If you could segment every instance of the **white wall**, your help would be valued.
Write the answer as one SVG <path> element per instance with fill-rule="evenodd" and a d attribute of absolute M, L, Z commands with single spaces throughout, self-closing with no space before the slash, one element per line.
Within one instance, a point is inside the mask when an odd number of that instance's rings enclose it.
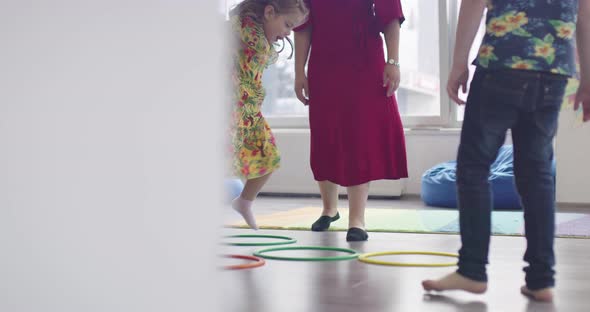
<path fill-rule="evenodd" d="M 1 0 L 0 5 L 0 311 L 20 312 L 29 311 L 215 311 L 217 288 L 215 248 L 217 244 L 221 185 L 220 160 L 221 125 L 219 72 L 222 59 L 219 36 L 218 6 L 215 1 L 113 0 L 90 1 L 70 0 L 39 1 Z"/>
<path fill-rule="evenodd" d="M 574 121 L 574 114 L 569 110 L 563 110 L 560 119 L 560 127 L 556 138 L 555 151 L 557 166 L 557 201 L 561 203 L 590 203 L 589 183 L 583 182 L 590 178 L 590 167 L 584 165 L 587 157 L 590 153 L 590 145 L 584 143 L 590 138 L 590 124 L 581 125 Z M 441 130 L 437 129 L 425 129 L 423 130 L 406 130 L 406 145 L 408 161 L 409 178 L 401 181 L 379 181 L 372 184 L 371 195 L 390 196 L 399 196 L 405 194 L 420 194 L 421 188 L 421 176 L 426 170 L 439 163 L 455 159 L 460 138 L 460 133 L 458 129 Z M 309 130 L 303 129 L 275 129 L 274 131 L 282 156 L 282 166 L 264 188 L 263 192 L 318 194 L 318 190 L 309 166 Z M 511 138 L 508 134 L 506 144 L 511 144 Z M 341 189 L 340 193 L 344 194 L 346 189 Z"/>
<path fill-rule="evenodd" d="M 438 163 L 455 159 L 459 140 L 459 130 L 406 130 L 406 143 L 408 162 L 409 178 L 398 181 L 376 181 L 371 184 L 371 195 L 390 196 L 399 196 L 403 194 L 419 194 L 421 177 L 424 171 Z M 314 180 L 309 165 L 309 129 L 273 129 L 282 157 L 282 165 L 262 191 L 266 192 L 293 193 L 318 193 L 317 185 Z M 340 193 L 345 194 L 345 189 L 341 188 Z"/>
<path fill-rule="evenodd" d="M 577 203 L 590 204 L 590 166 L 588 166 L 588 159 L 590 159 L 590 124 L 587 123 L 582 125 L 576 120 L 577 116 L 573 113 L 571 109 L 564 109 L 560 116 L 559 123 L 559 129 L 556 137 L 555 152 L 556 157 L 557 201 L 564 203 Z"/>
<path fill-rule="evenodd" d="M 421 178 L 423 173 L 438 163 L 455 160 L 457 155 L 457 150 L 459 145 L 460 133 L 458 129 L 450 130 L 412 130 L 406 132 L 406 143 L 409 173 L 410 177 L 407 182 L 407 194 L 420 194 L 421 186 Z"/>

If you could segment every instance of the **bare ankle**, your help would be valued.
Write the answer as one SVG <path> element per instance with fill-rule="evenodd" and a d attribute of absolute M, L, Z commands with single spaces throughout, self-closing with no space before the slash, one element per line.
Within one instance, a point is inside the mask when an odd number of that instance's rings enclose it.
<path fill-rule="evenodd" d="M 360 220 L 356 219 L 352 218 L 354 219 L 349 219 L 349 228 L 356 228 L 365 229 L 365 224 L 364 220 Z"/>
<path fill-rule="evenodd" d="M 349 224 L 349 228 L 357 228 L 365 230 L 365 226 L 364 223 L 350 222 Z"/>
<path fill-rule="evenodd" d="M 323 210 L 321 215 L 324 216 L 334 217 L 338 212 L 337 209 L 325 209 Z"/>

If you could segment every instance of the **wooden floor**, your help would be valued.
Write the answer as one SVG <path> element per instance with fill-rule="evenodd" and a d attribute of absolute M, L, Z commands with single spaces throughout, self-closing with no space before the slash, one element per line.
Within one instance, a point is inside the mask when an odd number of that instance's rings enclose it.
<path fill-rule="evenodd" d="M 530 301 L 518 292 L 524 280 L 522 255 L 525 247 L 524 238 L 493 236 L 491 246 L 488 292 L 482 296 L 453 291 L 442 294 L 427 294 L 421 289 L 420 281 L 426 278 L 435 278 L 450 272 L 455 268 L 388 267 L 362 263 L 356 260 L 332 262 L 303 262 L 268 260 L 265 266 L 249 270 L 223 271 L 221 275 L 224 288 L 223 311 L 248 312 L 304 312 L 393 311 L 439 312 L 450 311 L 590 311 L 590 239 L 556 239 L 557 275 L 556 299 L 554 304 L 543 304 Z M 257 233 L 292 236 L 298 240 L 297 245 L 328 246 L 351 248 L 361 253 L 396 250 L 414 250 L 456 252 L 460 246 L 459 235 L 371 233 L 368 242 L 350 243 L 345 241 L 345 232 L 277 231 L 262 230 Z M 262 197 L 255 204 L 255 210 L 258 215 L 313 205 L 318 207 L 322 205 L 318 198 L 288 198 Z M 425 208 L 416 198 L 397 200 L 370 200 L 369 208 Z M 262 247 L 247 247 L 223 246 L 223 254 L 251 254 Z M 449 259 L 419 258 L 413 257 L 395 258 L 391 257 L 381 258 L 385 260 L 412 261 L 440 261 Z M 560 207 L 560 211 L 590 212 L 586 207 Z M 234 229 L 223 229 L 223 234 L 247 234 L 253 231 Z M 307 256 L 330 255 L 334 253 L 304 251 L 296 254 Z M 226 220 L 237 220 L 235 214 L 228 208 Z M 282 255 L 295 255 L 291 252 L 278 252 Z M 346 201 L 341 201 L 341 206 L 346 208 Z M 223 265 L 230 264 L 230 260 L 224 260 Z"/>

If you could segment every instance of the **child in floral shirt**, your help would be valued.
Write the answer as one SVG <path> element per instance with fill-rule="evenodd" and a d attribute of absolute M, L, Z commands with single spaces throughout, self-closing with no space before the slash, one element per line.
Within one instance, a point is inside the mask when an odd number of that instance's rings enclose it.
<path fill-rule="evenodd" d="M 480 294 L 487 290 L 487 269 L 492 205 L 488 180 L 490 166 L 504 142 L 507 130 L 511 129 L 514 151 L 514 168 L 517 187 L 523 205 L 527 246 L 524 258 L 528 265 L 525 269 L 525 285 L 520 289 L 523 294 L 540 301 L 552 301 L 554 282 L 555 185 L 552 171 L 553 147 L 552 142 L 557 129 L 558 114 L 563 100 L 568 78 L 576 74 L 575 56 L 577 39 L 577 47 L 580 60 L 580 84 L 576 97 L 576 107 L 583 106 L 584 120 L 590 120 L 590 0 L 462 0 L 452 70 L 449 77 L 447 91 L 450 97 L 459 104 L 465 104 L 458 96 L 459 87 L 466 91 L 468 72 L 468 54 L 479 25 L 481 16 L 487 4 L 486 32 L 475 63 L 477 67 L 467 100 L 457 161 L 457 179 L 462 247 L 459 251 L 458 271 L 437 280 L 423 281 L 423 289 L 439 291 L 457 289 Z"/>

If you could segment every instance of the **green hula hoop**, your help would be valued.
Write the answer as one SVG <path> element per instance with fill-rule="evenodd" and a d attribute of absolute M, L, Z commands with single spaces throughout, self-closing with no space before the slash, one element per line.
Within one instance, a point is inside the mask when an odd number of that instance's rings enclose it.
<path fill-rule="evenodd" d="M 255 252 L 254 255 L 255 256 L 267 259 L 279 260 L 296 261 L 336 261 L 356 259 L 359 255 L 355 250 L 344 248 L 331 247 L 311 246 L 294 246 L 292 247 L 283 247 L 271 248 L 260 250 Z M 348 253 L 348 255 L 339 256 L 323 257 L 288 257 L 267 255 L 266 253 L 277 251 L 282 251 L 284 250 L 314 250 L 335 251 Z"/>
<path fill-rule="evenodd" d="M 279 245 L 292 244 L 297 242 L 297 240 L 293 238 L 285 236 L 270 235 L 256 234 L 243 234 L 237 235 L 226 236 L 226 238 L 266 238 L 279 239 L 283 241 L 269 242 L 261 242 L 243 243 L 233 242 L 225 243 L 226 245 L 241 246 L 268 246 Z"/>
<path fill-rule="evenodd" d="M 397 262 L 383 261 L 370 258 L 381 256 L 390 255 L 426 255 L 446 257 L 458 258 L 458 254 L 439 252 L 417 251 L 389 251 L 385 252 L 378 252 L 362 254 L 357 259 L 362 262 L 372 264 L 392 266 L 415 267 L 441 267 L 456 266 L 458 262 L 434 263 L 417 263 Z"/>

